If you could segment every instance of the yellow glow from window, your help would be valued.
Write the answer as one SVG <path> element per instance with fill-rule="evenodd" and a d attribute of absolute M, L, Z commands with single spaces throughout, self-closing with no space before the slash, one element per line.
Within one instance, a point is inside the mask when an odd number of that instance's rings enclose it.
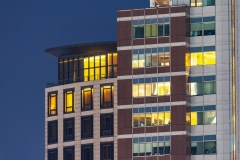
<path fill-rule="evenodd" d="M 100 65 L 100 56 L 95 56 L 95 67 L 99 67 Z"/>
<path fill-rule="evenodd" d="M 185 64 L 186 66 L 190 66 L 190 54 L 189 53 L 185 55 Z"/>
<path fill-rule="evenodd" d="M 133 127 L 137 127 L 139 124 L 138 125 L 139 115 L 137 114 L 133 114 Z"/>
<path fill-rule="evenodd" d="M 138 60 L 132 60 L 132 68 L 138 68 Z"/>
<path fill-rule="evenodd" d="M 164 123 L 164 112 L 159 112 L 158 115 L 158 123 L 159 125 L 163 125 Z"/>
<path fill-rule="evenodd" d="M 105 55 L 101 55 L 101 66 L 106 66 L 106 56 Z"/>
<path fill-rule="evenodd" d="M 171 122 L 171 117 L 170 112 L 166 112 L 164 113 L 165 117 L 165 121 L 164 124 L 170 124 Z"/>
<path fill-rule="evenodd" d="M 89 57 L 89 67 L 92 68 L 94 67 L 94 57 L 92 56 L 93 57 Z"/>
<path fill-rule="evenodd" d="M 202 65 L 203 65 L 203 59 L 202 52 L 198 52 L 196 53 L 191 53 L 191 66 Z"/>
<path fill-rule="evenodd" d="M 132 87 L 132 93 L 133 97 L 138 97 L 138 84 L 133 84 Z"/>
<path fill-rule="evenodd" d="M 212 65 L 216 64 L 216 52 L 214 51 L 210 52 L 205 52 L 203 53 L 204 59 L 203 57 L 204 61 L 204 65 Z"/>
<path fill-rule="evenodd" d="M 54 95 L 51 95 L 51 101 L 50 99 L 51 103 L 50 106 L 50 110 L 55 110 L 56 108 L 56 94 L 52 94 Z"/>
<path fill-rule="evenodd" d="M 197 112 L 191 112 L 191 125 L 197 125 Z"/>
<path fill-rule="evenodd" d="M 90 80 L 94 80 L 94 69 L 92 68 L 93 69 L 89 69 L 90 73 Z"/>
<path fill-rule="evenodd" d="M 95 68 L 95 80 L 99 80 L 100 78 L 100 68 Z"/>
<path fill-rule="evenodd" d="M 106 76 L 106 68 L 105 67 L 101 67 L 101 78 L 105 78 Z"/>
<path fill-rule="evenodd" d="M 146 96 L 151 96 L 151 83 L 146 83 L 146 90 L 145 93 L 146 91 Z"/>
<path fill-rule="evenodd" d="M 88 68 L 88 57 L 87 57 L 85 58 L 84 59 L 84 69 Z"/>
<path fill-rule="evenodd" d="M 158 85 L 158 95 L 169 95 L 170 93 L 170 82 L 159 82 Z"/>
<path fill-rule="evenodd" d="M 118 54 L 117 53 L 113 53 L 113 64 L 116 65 L 117 63 Z"/>
<path fill-rule="evenodd" d="M 150 113 L 146 113 L 146 126 L 151 126 L 152 124 L 151 125 L 152 119 L 152 114 Z"/>
<path fill-rule="evenodd" d="M 139 90 L 138 88 L 139 93 L 139 97 L 145 96 L 145 84 L 139 84 Z"/>
<path fill-rule="evenodd" d="M 188 112 L 186 114 L 186 124 L 189 125 L 190 125 L 191 119 L 191 114 L 192 113 Z"/>
<path fill-rule="evenodd" d="M 67 107 L 71 107 L 73 104 L 72 99 L 73 101 L 73 98 L 72 91 L 68 92 L 67 93 L 67 98 L 66 96 L 67 100 L 67 104 L 66 102 Z"/>
<path fill-rule="evenodd" d="M 152 124 L 153 126 L 157 126 L 158 124 L 158 114 L 156 113 L 152 113 Z"/>

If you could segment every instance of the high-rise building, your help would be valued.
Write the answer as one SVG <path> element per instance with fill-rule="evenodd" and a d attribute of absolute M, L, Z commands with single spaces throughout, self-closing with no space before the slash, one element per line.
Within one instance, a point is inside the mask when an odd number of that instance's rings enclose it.
<path fill-rule="evenodd" d="M 240 160 L 239 132 L 240 122 L 239 112 L 240 96 L 240 56 L 239 49 L 240 17 L 238 11 L 240 7 L 240 2 L 235 0 L 150 0 L 150 8 L 123 10 L 117 11 L 117 41 L 65 46 L 47 49 L 46 52 L 58 59 L 58 81 L 49 84 L 45 91 L 45 160 L 172 160 Z"/>

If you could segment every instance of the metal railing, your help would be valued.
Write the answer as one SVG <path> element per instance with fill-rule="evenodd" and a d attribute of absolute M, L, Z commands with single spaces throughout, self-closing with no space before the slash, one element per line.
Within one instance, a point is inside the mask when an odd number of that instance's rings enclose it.
<path fill-rule="evenodd" d="M 55 82 L 53 82 L 47 83 L 47 87 L 52 87 L 62 85 L 74 83 L 83 82 L 98 80 L 108 79 L 112 78 L 116 78 L 117 77 L 117 73 L 115 72 L 108 74 L 95 75 L 80 77 L 69 79 L 59 80 Z"/>

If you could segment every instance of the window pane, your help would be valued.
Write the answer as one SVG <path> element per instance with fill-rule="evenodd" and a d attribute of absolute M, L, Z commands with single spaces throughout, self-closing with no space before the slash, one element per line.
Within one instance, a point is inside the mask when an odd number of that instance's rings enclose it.
<path fill-rule="evenodd" d="M 139 97 L 145 96 L 145 84 L 139 84 L 139 91 L 138 89 L 139 93 Z"/>
<path fill-rule="evenodd" d="M 191 125 L 203 125 L 203 112 L 191 112 Z"/>
<path fill-rule="evenodd" d="M 204 113 L 204 124 L 216 124 L 216 111 L 207 111 L 205 112 Z"/>
<path fill-rule="evenodd" d="M 152 116 L 151 118 L 152 114 L 150 113 L 146 113 L 146 126 L 151 126 L 151 123 L 152 119 L 151 121 Z"/>
<path fill-rule="evenodd" d="M 158 124 L 160 125 L 164 125 L 164 112 L 159 112 L 158 115 Z"/>
<path fill-rule="evenodd" d="M 159 154 L 162 155 L 164 154 L 164 142 L 159 142 Z"/>
<path fill-rule="evenodd" d="M 146 154 L 147 156 L 152 155 L 152 143 L 147 143 L 146 146 Z"/>
<path fill-rule="evenodd" d="M 101 55 L 101 66 L 106 66 L 106 55 Z"/>
<path fill-rule="evenodd" d="M 133 55 L 132 58 L 132 68 L 138 68 L 138 55 Z"/>
<path fill-rule="evenodd" d="M 139 149 L 140 147 L 139 151 L 139 153 L 140 151 L 139 156 L 145 156 L 145 144 L 139 144 Z"/>
<path fill-rule="evenodd" d="M 99 80 L 100 78 L 100 68 L 95 68 L 95 80 Z"/>
<path fill-rule="evenodd" d="M 145 25 L 145 37 L 151 37 L 151 25 Z"/>
<path fill-rule="evenodd" d="M 170 142 L 166 142 L 164 143 L 165 145 L 164 150 L 164 154 L 170 154 Z"/>
<path fill-rule="evenodd" d="M 88 65 L 88 57 L 84 58 L 84 69 L 89 68 Z"/>
<path fill-rule="evenodd" d="M 146 67 L 148 67 L 152 66 L 151 61 L 152 57 L 151 59 L 151 54 L 146 54 L 146 64 L 145 62 Z"/>
<path fill-rule="evenodd" d="M 152 26 L 151 24 L 151 35 L 152 37 L 156 37 L 157 35 L 157 24 L 153 24 Z"/>
<path fill-rule="evenodd" d="M 139 114 L 139 118 L 140 126 L 145 126 L 145 114 Z"/>
<path fill-rule="evenodd" d="M 107 74 L 106 76 L 106 67 L 101 67 L 101 79 L 104 78 L 106 78 Z"/>
<path fill-rule="evenodd" d="M 196 5 L 195 0 L 191 0 L 190 4 L 191 2 L 191 7 L 195 7 Z"/>
<path fill-rule="evenodd" d="M 162 66 L 169 66 L 170 64 L 170 53 L 165 53 L 164 56 L 164 62 Z"/>
<path fill-rule="evenodd" d="M 158 89 L 157 84 L 159 83 L 152 83 L 152 88 L 151 89 L 152 95 L 155 95 L 155 97 L 158 93 Z"/>
<path fill-rule="evenodd" d="M 146 96 L 151 96 L 151 83 L 146 83 Z"/>
<path fill-rule="evenodd" d="M 196 23 L 194 24 L 190 24 L 190 36 L 202 36 L 202 23 Z"/>
<path fill-rule="evenodd" d="M 153 112 L 152 115 L 152 126 L 157 126 L 158 124 L 158 113 L 157 112 Z"/>
<path fill-rule="evenodd" d="M 215 0 L 203 0 L 203 6 L 211 6 L 215 5 Z"/>
<path fill-rule="evenodd" d="M 133 144 L 133 156 L 138 156 L 139 154 L 139 144 Z"/>
<path fill-rule="evenodd" d="M 199 155 L 203 154 L 203 142 L 191 142 L 191 154 L 194 155 Z"/>
<path fill-rule="evenodd" d="M 144 54 L 140 54 L 139 57 L 139 62 L 138 63 L 139 67 L 145 67 L 145 58 Z"/>
<path fill-rule="evenodd" d="M 109 145 L 106 146 L 105 145 L 103 150 L 104 150 L 103 156 L 104 160 L 107 159 L 105 160 L 111 159 L 111 146 Z"/>
<path fill-rule="evenodd" d="M 144 38 L 144 26 L 139 26 L 139 37 L 137 38 Z"/>
<path fill-rule="evenodd" d="M 170 95 L 170 90 L 171 92 L 170 86 L 170 82 L 165 82 L 164 85 L 165 85 L 164 92 L 165 95 Z"/>
<path fill-rule="evenodd" d="M 215 51 L 211 51 L 213 52 L 203 52 L 204 62 L 203 64 L 206 65 L 211 65 L 216 64 L 216 55 Z"/>
<path fill-rule="evenodd" d="M 159 82 L 158 85 L 158 95 L 164 95 L 165 91 L 164 82 Z"/>
<path fill-rule="evenodd" d="M 152 151 L 153 155 L 158 155 L 158 143 L 153 143 L 152 146 Z"/>
<path fill-rule="evenodd" d="M 165 58 L 164 53 L 159 53 L 158 58 L 158 66 L 165 66 L 164 62 L 165 60 L 164 61 Z"/>
<path fill-rule="evenodd" d="M 152 66 L 158 66 L 158 62 L 157 61 L 158 57 L 157 54 L 152 54 Z"/>
<path fill-rule="evenodd" d="M 72 106 L 72 102 L 73 96 L 72 95 L 72 91 L 68 92 L 67 93 L 67 107 L 71 107 Z"/>
<path fill-rule="evenodd" d="M 164 36 L 169 36 L 170 34 L 170 25 L 169 24 L 165 24 L 164 27 Z"/>
<path fill-rule="evenodd" d="M 138 97 L 139 90 L 138 89 L 138 84 L 133 84 L 132 87 L 133 85 L 132 89 L 133 97 Z"/>
<path fill-rule="evenodd" d="M 133 26 L 133 38 L 139 38 L 138 30 L 138 26 Z"/>
<path fill-rule="evenodd" d="M 139 125 L 139 114 L 133 114 L 133 127 L 138 127 Z"/>
<path fill-rule="evenodd" d="M 203 60 L 202 56 L 202 52 L 197 52 L 199 53 L 191 53 L 191 66 L 199 65 L 203 65 L 203 61 L 202 58 Z"/>
<path fill-rule="evenodd" d="M 208 35 L 215 35 L 215 23 L 203 23 L 204 34 L 205 36 Z"/>
<path fill-rule="evenodd" d="M 158 27 L 158 36 L 163 36 L 163 24 L 159 24 Z"/>
<path fill-rule="evenodd" d="M 101 94 L 102 98 L 101 96 L 101 107 L 107 108 L 105 107 L 112 107 L 112 89 L 111 91 L 112 87 L 110 86 L 105 86 L 101 88 L 102 93 Z"/>
<path fill-rule="evenodd" d="M 117 63 L 117 55 L 118 57 L 117 53 L 113 53 L 113 65 L 116 65 Z"/>
<path fill-rule="evenodd" d="M 50 94 L 49 97 L 49 107 L 48 105 L 49 109 L 49 115 L 53 115 L 57 114 L 57 94 Z"/>
<path fill-rule="evenodd" d="M 100 56 L 95 56 L 95 67 L 99 67 L 100 65 Z"/>
<path fill-rule="evenodd" d="M 185 54 L 185 66 L 190 66 L 190 54 L 188 53 L 189 54 Z"/>
<path fill-rule="evenodd" d="M 197 8 L 198 7 L 202 6 L 202 0 L 196 0 L 197 3 L 196 4 Z"/>
<path fill-rule="evenodd" d="M 204 142 L 204 154 L 215 154 L 216 152 L 216 141 L 211 141 L 213 142 Z"/>
<path fill-rule="evenodd" d="M 214 82 L 205 82 L 203 83 L 204 85 L 204 94 L 206 95 L 211 94 L 215 94 L 216 92 L 216 83 Z"/>
<path fill-rule="evenodd" d="M 202 95 L 203 91 L 201 90 L 203 90 L 202 85 L 202 83 L 198 83 L 194 82 L 189 84 L 191 85 L 190 86 L 191 90 L 190 88 L 191 95 Z"/>
<path fill-rule="evenodd" d="M 165 112 L 165 121 L 164 119 L 165 123 L 163 124 L 170 124 L 171 123 L 171 119 L 170 112 Z"/>

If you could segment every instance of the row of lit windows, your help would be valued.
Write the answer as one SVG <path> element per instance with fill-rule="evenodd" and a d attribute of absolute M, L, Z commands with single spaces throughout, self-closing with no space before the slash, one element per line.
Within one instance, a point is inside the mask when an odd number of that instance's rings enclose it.
<path fill-rule="evenodd" d="M 208 6 L 214 6 L 215 4 L 215 0 L 190 0 L 191 6 L 191 7 L 195 7 Z"/>
<path fill-rule="evenodd" d="M 158 82 L 156 83 L 147 83 L 137 84 L 133 84 L 132 89 L 132 96 L 135 97 L 153 96 L 159 96 L 170 95 L 171 90 L 170 83 L 171 82 Z"/>
<path fill-rule="evenodd" d="M 169 36 L 170 34 L 170 25 L 168 21 L 167 23 L 155 24 L 144 24 L 146 25 L 133 26 L 132 32 L 133 34 L 133 38 L 143 38 L 156 37 Z"/>
<path fill-rule="evenodd" d="M 137 127 L 150 126 L 167 125 L 169 125 L 171 122 L 171 116 L 170 111 L 164 111 L 166 112 L 161 112 L 139 113 L 134 113 L 132 117 L 133 117 L 133 127 Z"/>
<path fill-rule="evenodd" d="M 103 108 L 109 108 L 113 107 L 114 91 L 114 87 L 111 83 L 111 85 L 107 85 L 101 86 L 100 93 L 100 107 Z M 82 111 L 87 110 L 92 110 L 93 108 L 93 98 L 94 90 L 92 86 L 88 87 L 83 87 L 81 90 L 81 109 Z M 69 89 L 71 90 L 64 90 L 64 106 L 63 104 L 64 109 L 64 113 L 71 113 L 75 111 L 76 110 L 75 101 L 74 103 L 75 98 L 75 94 L 74 89 Z M 48 95 L 48 115 L 50 116 L 57 115 L 58 110 L 57 97 L 57 92 L 50 92 Z"/>
<path fill-rule="evenodd" d="M 187 95 L 195 96 L 199 95 L 203 95 L 216 94 L 216 81 L 207 81 L 205 82 L 195 82 L 187 83 Z"/>
<path fill-rule="evenodd" d="M 169 66 L 170 64 L 170 53 L 168 52 L 164 52 L 166 53 L 154 53 L 150 54 L 152 53 L 140 54 L 136 54 L 132 55 L 132 68 L 150 67 L 165 66 Z"/>
<path fill-rule="evenodd" d="M 114 131 L 113 124 L 113 113 L 109 113 L 107 114 L 101 114 L 100 117 L 99 121 L 100 123 L 100 136 L 102 137 L 113 136 Z M 85 116 L 81 117 L 81 138 L 84 139 L 89 139 L 93 138 L 93 116 L 91 115 L 87 116 Z M 64 133 L 63 138 L 63 140 L 64 142 L 69 141 L 74 141 L 75 137 L 75 119 L 73 118 L 66 118 L 68 119 L 64 119 L 63 126 Z M 48 124 L 48 144 L 58 143 L 58 121 L 56 120 L 54 121 L 49 121 Z"/>
<path fill-rule="evenodd" d="M 114 156 L 114 147 L 113 142 L 101 142 L 100 145 L 100 151 L 101 149 L 100 156 L 100 160 L 113 160 Z M 93 160 L 94 158 L 94 149 L 93 144 L 83 144 L 85 145 L 81 145 L 81 160 Z M 75 146 L 68 146 L 63 148 L 63 160 L 75 160 Z M 48 160 L 57 160 L 61 158 L 59 157 L 58 156 L 58 149 L 56 148 L 52 149 L 49 149 L 48 152 Z"/>
<path fill-rule="evenodd" d="M 194 66 L 211 65 L 215 65 L 216 63 L 216 52 L 214 51 L 210 51 L 208 52 L 195 52 L 190 54 L 186 54 L 185 61 L 186 59 L 185 63 L 186 61 L 186 66 Z"/>
<path fill-rule="evenodd" d="M 59 80 L 65 80 L 78 81 L 76 82 L 95 80 L 110 78 L 116 77 L 117 69 L 117 53 L 108 53 L 108 54 L 92 56 L 88 57 L 78 57 L 60 58 L 59 61 Z"/>

